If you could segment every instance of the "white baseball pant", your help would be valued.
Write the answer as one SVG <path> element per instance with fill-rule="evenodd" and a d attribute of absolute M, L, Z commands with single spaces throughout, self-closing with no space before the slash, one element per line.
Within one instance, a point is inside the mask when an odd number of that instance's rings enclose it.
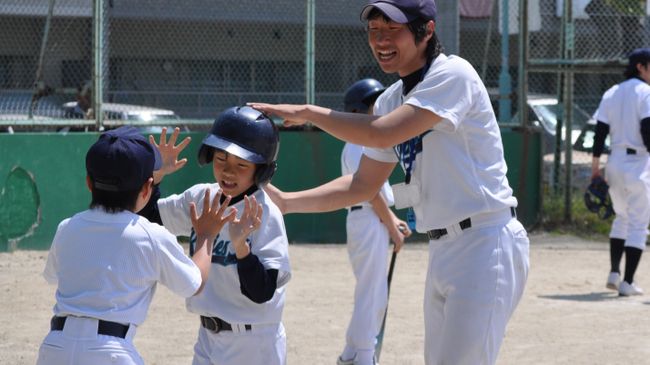
<path fill-rule="evenodd" d="M 144 365 L 144 362 L 135 348 L 132 342 L 135 332 L 136 326 L 131 325 L 124 339 L 116 337 L 98 334 L 98 319 L 67 316 L 63 331 L 50 331 L 40 346 L 37 365 L 75 365 L 82 364 L 105 365 Z"/>
<path fill-rule="evenodd" d="M 284 327 L 281 322 L 274 324 L 252 325 L 251 330 L 245 330 L 243 325 L 233 325 L 233 331 L 222 331 L 215 333 L 201 326 L 199 327 L 198 340 L 194 347 L 194 356 L 192 365 L 231 365 L 235 364 L 258 365 L 286 365 L 286 336 Z"/>
<path fill-rule="evenodd" d="M 650 159 L 646 153 L 639 155 L 627 155 L 624 149 L 614 149 L 608 159 L 606 167 L 606 179 L 609 185 L 609 192 L 616 215 L 612 224 L 610 238 L 625 239 L 625 246 L 644 250 L 650 222 Z"/>
<path fill-rule="evenodd" d="M 346 342 L 348 346 L 358 351 L 374 350 L 377 336 L 380 329 L 387 303 L 387 260 L 389 248 L 389 233 L 371 207 L 364 205 L 362 209 L 348 212 L 346 223 L 347 241 L 347 247 L 349 258 L 356 280 L 354 294 L 354 304 L 353 311 L 346 334 Z"/>
<path fill-rule="evenodd" d="M 425 329 L 425 361 L 427 365 L 491 365 L 495 363 L 508 321 L 522 296 L 528 274 L 529 264 L 529 242 L 526 231 L 518 220 L 510 217 L 510 211 L 497 213 L 491 213 L 472 218 L 472 227 L 462 231 L 458 225 L 447 227 L 449 233 L 438 240 L 430 240 L 429 264 L 426 281 L 424 305 Z"/>

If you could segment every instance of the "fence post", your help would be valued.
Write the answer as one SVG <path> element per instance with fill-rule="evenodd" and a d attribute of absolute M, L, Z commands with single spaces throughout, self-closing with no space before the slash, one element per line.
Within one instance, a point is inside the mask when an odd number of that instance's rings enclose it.
<path fill-rule="evenodd" d="M 305 40 L 306 57 L 305 62 L 306 78 L 305 76 L 306 83 L 305 87 L 306 97 L 306 104 L 315 104 L 315 28 L 315 0 L 307 0 L 306 28 L 305 31 L 306 35 Z"/>
<path fill-rule="evenodd" d="M 103 130 L 103 110 L 102 106 L 103 96 L 103 64 L 104 60 L 103 56 L 104 36 L 104 0 L 94 0 L 93 3 L 93 99 L 92 106 L 96 123 L 96 129 L 99 131 Z"/>

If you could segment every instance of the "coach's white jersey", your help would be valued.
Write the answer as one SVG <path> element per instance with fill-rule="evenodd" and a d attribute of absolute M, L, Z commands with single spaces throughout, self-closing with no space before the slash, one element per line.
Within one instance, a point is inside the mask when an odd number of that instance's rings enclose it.
<path fill-rule="evenodd" d="M 640 131 L 640 122 L 645 118 L 650 117 L 650 85 L 636 78 L 632 78 L 607 89 L 593 118 L 610 126 L 610 146 L 612 150 L 620 148 L 632 148 L 640 152 L 646 151 Z"/>
<path fill-rule="evenodd" d="M 252 233 L 248 239 L 252 254 L 256 255 L 265 268 L 278 270 L 277 289 L 272 299 L 259 305 L 241 293 L 240 284 L 237 268 L 237 259 L 229 238 L 229 224 L 225 225 L 215 240 L 213 248 L 212 265 L 208 279 L 201 293 L 187 300 L 186 304 L 189 311 L 200 315 L 218 317 L 230 323 L 251 324 L 277 323 L 281 321 L 285 297 L 285 285 L 290 278 L 290 269 L 288 253 L 288 243 L 282 213 L 263 190 L 259 189 L 253 194 L 263 208 L 261 227 Z M 196 202 L 197 214 L 201 212 L 206 188 L 210 188 L 213 198 L 220 187 L 215 184 L 198 184 L 178 195 L 173 195 L 158 201 L 159 210 L 164 226 L 177 235 L 190 236 L 192 228 L 190 217 L 189 202 Z M 238 209 L 238 216 L 244 211 L 244 200 L 232 205 Z"/>
<path fill-rule="evenodd" d="M 141 324 L 144 320 L 158 281 L 183 298 L 192 296 L 200 287 L 201 277 L 199 269 L 184 253 L 176 238 L 163 227 L 131 212 L 107 213 L 101 209 L 92 209 L 77 214 L 63 221 L 59 225 L 50 249 L 43 275 L 50 284 L 58 284 L 54 314 L 60 316 L 70 315 L 93 318 L 122 323 Z"/>
<path fill-rule="evenodd" d="M 414 210 L 416 217 L 416 227 L 418 232 L 449 226 L 477 214 L 501 210 L 518 205 L 506 178 L 506 169 L 500 132 L 487 92 L 477 73 L 468 62 L 459 57 L 440 54 L 434 61 L 423 79 L 406 96 L 402 96 L 402 80 L 397 81 L 381 94 L 375 104 L 374 115 L 386 115 L 403 104 L 408 104 L 431 111 L 444 119 L 422 138 L 422 149 L 417 151 L 411 180 L 420 185 L 420 196 Z M 366 148 L 364 154 L 376 160 L 386 162 L 400 162 L 393 148 L 382 149 Z M 424 167 L 422 161 L 428 161 Z"/>
<path fill-rule="evenodd" d="M 358 145 L 351 143 L 346 143 L 341 154 L 341 165 L 342 175 L 354 174 L 358 169 L 364 148 L 363 146 Z M 392 206 L 394 202 L 393 192 L 387 180 L 382 186 L 380 192 L 387 203 L 388 206 Z M 369 202 L 364 202 L 356 205 L 371 206 Z"/>

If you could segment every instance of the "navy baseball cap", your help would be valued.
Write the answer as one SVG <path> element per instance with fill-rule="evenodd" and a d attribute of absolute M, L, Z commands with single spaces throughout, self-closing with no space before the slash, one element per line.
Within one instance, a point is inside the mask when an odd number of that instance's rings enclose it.
<path fill-rule="evenodd" d="M 634 66 L 639 63 L 645 64 L 650 62 L 650 48 L 640 48 L 633 50 L 629 55 L 629 65 Z"/>
<path fill-rule="evenodd" d="M 376 8 L 390 19 L 397 23 L 403 24 L 408 23 L 418 18 L 420 18 L 426 21 L 432 20 L 435 21 L 437 12 L 436 5 L 434 0 L 372 0 L 362 9 L 361 16 L 361 20 L 366 21 L 369 14 L 373 8 Z"/>
<path fill-rule="evenodd" d="M 161 167 L 161 158 L 159 152 L 134 126 L 124 126 L 119 128 L 102 133 L 99 138 L 89 149 L 86 156 L 86 168 L 95 189 L 114 192 L 139 190 L 147 179 L 153 176 L 153 172 Z"/>

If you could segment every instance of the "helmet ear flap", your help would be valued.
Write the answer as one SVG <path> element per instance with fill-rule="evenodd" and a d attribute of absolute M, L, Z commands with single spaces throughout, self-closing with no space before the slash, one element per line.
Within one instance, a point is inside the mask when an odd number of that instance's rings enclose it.
<path fill-rule="evenodd" d="M 213 159 L 214 149 L 213 147 L 202 144 L 199 149 L 198 154 L 198 162 L 200 166 L 203 166 L 212 162 Z"/>
<path fill-rule="evenodd" d="M 270 182 L 277 168 L 277 162 L 273 161 L 267 164 L 257 165 L 254 177 L 255 183 L 258 187 L 266 184 Z"/>

